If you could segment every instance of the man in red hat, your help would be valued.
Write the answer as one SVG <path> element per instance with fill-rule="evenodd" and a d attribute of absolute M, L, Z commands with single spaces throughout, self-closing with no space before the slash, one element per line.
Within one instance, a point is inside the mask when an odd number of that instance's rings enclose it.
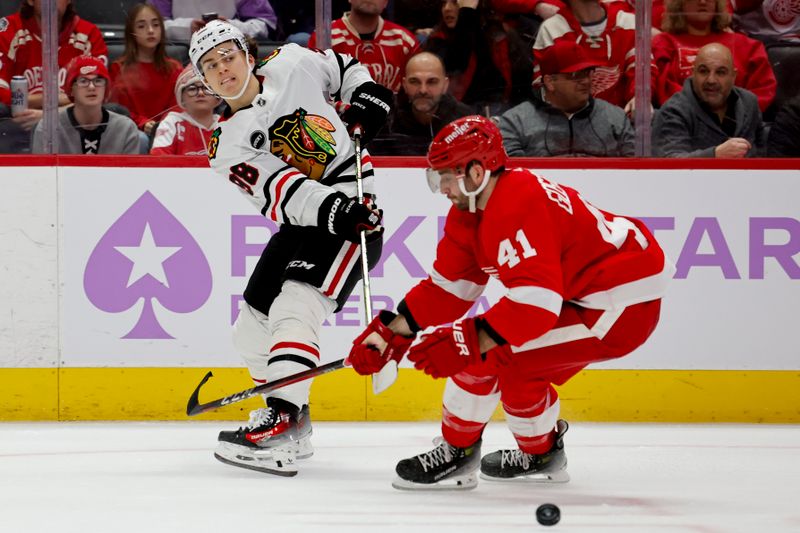
<path fill-rule="evenodd" d="M 500 118 L 499 124 L 506 150 L 510 156 L 547 157 L 557 156 L 562 157 L 585 156 L 592 157 L 634 156 L 634 129 L 621 108 L 601 99 L 595 99 L 591 94 L 593 75 L 596 68 L 604 66 L 602 62 L 588 55 L 583 48 L 573 41 L 562 40 L 541 51 L 538 65 L 542 80 L 541 84 L 533 88 L 531 98 L 506 112 Z"/>
<path fill-rule="evenodd" d="M 135 123 L 125 116 L 103 109 L 110 77 L 103 59 L 87 55 L 74 58 L 68 65 L 64 87 L 65 91 L 73 105 L 59 110 L 58 131 L 58 153 L 85 154 L 139 154 L 139 137 Z M 35 129 L 33 139 L 33 153 L 44 153 L 41 121 Z"/>

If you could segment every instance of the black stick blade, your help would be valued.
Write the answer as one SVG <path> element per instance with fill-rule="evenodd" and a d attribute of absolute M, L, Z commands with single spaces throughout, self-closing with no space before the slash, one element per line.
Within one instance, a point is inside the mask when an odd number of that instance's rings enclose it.
<path fill-rule="evenodd" d="M 209 371 L 197 386 L 190 398 L 187 404 L 187 408 L 186 410 L 187 416 L 193 416 L 199 413 L 195 411 L 199 404 L 199 392 L 201 388 L 213 375 L 211 371 Z"/>
<path fill-rule="evenodd" d="M 345 367 L 343 358 L 321 366 L 291 375 L 241 391 L 231 395 L 202 404 L 198 403 L 199 390 L 212 375 L 210 371 L 205 377 L 191 396 L 187 405 L 187 416 L 193 416 L 199 414 L 248 399 L 259 394 L 267 394 L 275 390 L 334 371 Z"/>

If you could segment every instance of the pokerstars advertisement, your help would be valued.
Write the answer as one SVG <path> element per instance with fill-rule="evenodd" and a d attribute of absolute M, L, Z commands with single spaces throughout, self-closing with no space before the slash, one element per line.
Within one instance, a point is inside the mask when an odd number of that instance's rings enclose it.
<path fill-rule="evenodd" d="M 67 366 L 242 366 L 229 336 L 248 277 L 276 225 L 261 216 L 230 182 L 204 168 L 95 168 L 61 167 L 59 172 L 61 316 L 61 364 Z M 642 219 L 649 225 L 678 270 L 664 302 L 661 323 L 648 343 L 632 355 L 603 365 L 607 368 L 654 369 L 799 369 L 800 358 L 793 332 L 796 327 L 796 304 L 800 299 L 800 182 L 797 171 L 560 169 L 533 169 L 552 180 L 577 188 L 588 201 L 605 210 Z M 379 205 L 385 212 L 385 244 L 382 259 L 371 273 L 373 310 L 393 309 L 408 289 L 428 275 L 450 202 L 428 190 L 422 168 L 384 168 L 377 170 Z M 341 311 L 324 322 L 321 336 L 322 362 L 343 357 L 365 323 L 360 284 Z M 469 313 L 480 314 L 503 294 L 504 289 L 493 281 Z"/>

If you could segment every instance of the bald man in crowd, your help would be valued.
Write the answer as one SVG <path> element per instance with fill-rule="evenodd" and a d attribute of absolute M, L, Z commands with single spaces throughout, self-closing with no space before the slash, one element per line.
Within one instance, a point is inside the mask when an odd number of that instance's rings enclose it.
<path fill-rule="evenodd" d="M 672 96 L 656 114 L 653 126 L 653 152 L 655 156 L 668 157 L 703 157 L 734 158 L 755 157 L 764 154 L 764 129 L 756 95 L 733 84 L 737 74 L 729 48 L 719 43 L 710 43 L 698 51 L 691 76 L 685 81 L 682 91 Z"/>
<path fill-rule="evenodd" d="M 425 155 L 429 145 L 433 138 L 443 126 L 458 118 L 472 114 L 472 109 L 458 101 L 451 95 L 447 93 L 449 83 L 442 60 L 436 55 L 428 52 L 421 52 L 411 57 L 406 64 L 402 85 L 390 123 L 383 134 L 370 144 L 370 153 L 382 155 Z"/>

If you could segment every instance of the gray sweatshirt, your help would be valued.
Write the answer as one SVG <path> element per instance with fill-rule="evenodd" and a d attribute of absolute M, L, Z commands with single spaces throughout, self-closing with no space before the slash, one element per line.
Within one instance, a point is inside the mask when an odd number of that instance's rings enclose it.
<path fill-rule="evenodd" d="M 652 132 L 653 155 L 659 157 L 715 157 L 714 149 L 732 137 L 745 138 L 752 146 L 746 157 L 756 157 L 764 152 L 764 132 L 762 120 L 756 96 L 745 89 L 737 87 L 732 88 L 731 96 L 735 99 L 733 116 L 736 122 L 734 134 L 730 136 L 724 131 L 718 121 L 703 107 L 692 89 L 690 76 L 684 83 L 682 91 L 675 94 L 667 101 L 655 115 Z"/>
<path fill-rule="evenodd" d="M 108 154 L 138 154 L 140 149 L 138 129 L 132 120 L 122 115 L 103 109 L 102 125 L 92 130 L 85 130 L 79 126 L 75 120 L 72 106 L 58 111 L 58 153 L 67 154 L 83 154 L 87 153 Z M 44 145 L 41 120 L 34 130 L 32 153 L 44 153 Z"/>
<path fill-rule="evenodd" d="M 537 93 L 531 99 L 508 110 L 499 118 L 499 124 L 507 154 L 512 156 L 551 157 L 617 157 L 634 155 L 634 129 L 622 109 L 603 100 L 591 98 L 587 106 L 570 116 L 542 100 Z"/>

